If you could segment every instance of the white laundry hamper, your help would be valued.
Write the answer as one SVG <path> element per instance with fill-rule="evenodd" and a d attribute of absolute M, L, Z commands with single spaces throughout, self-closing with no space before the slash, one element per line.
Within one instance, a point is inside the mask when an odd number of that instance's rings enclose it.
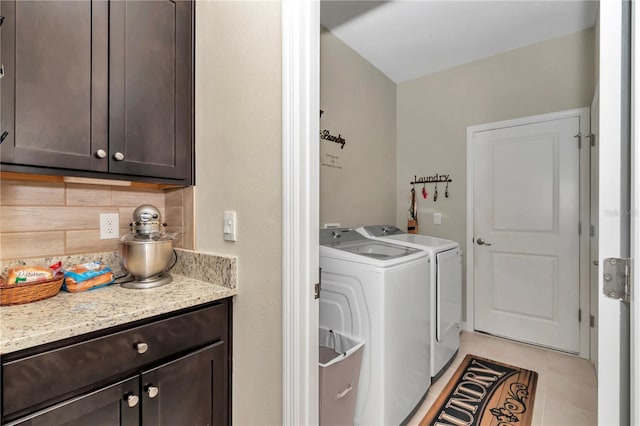
<path fill-rule="evenodd" d="M 319 328 L 319 371 L 320 393 L 320 426 L 352 426 L 354 422 L 355 407 L 363 353 L 365 343 L 343 335 L 335 331 Z"/>

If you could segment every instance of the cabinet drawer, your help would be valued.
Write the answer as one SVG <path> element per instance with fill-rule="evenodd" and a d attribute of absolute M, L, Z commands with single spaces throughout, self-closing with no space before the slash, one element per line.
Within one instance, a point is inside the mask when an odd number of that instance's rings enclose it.
<path fill-rule="evenodd" d="M 3 382 L 2 403 L 4 416 L 44 403 L 56 402 L 57 397 L 62 398 L 65 394 L 158 361 L 175 354 L 219 340 L 227 340 L 227 302 L 147 324 L 112 334 L 13 361 L 3 363 L 2 378 Z"/>

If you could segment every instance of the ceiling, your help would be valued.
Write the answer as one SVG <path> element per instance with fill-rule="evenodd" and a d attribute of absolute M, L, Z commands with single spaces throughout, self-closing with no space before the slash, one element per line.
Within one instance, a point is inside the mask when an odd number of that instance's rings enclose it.
<path fill-rule="evenodd" d="M 531 1 L 521 0 L 499 1 L 425 1 L 349 1 L 323 0 L 321 4 L 321 24 L 395 82 L 401 82 L 510 50 L 592 27 L 596 21 L 598 1 Z"/>

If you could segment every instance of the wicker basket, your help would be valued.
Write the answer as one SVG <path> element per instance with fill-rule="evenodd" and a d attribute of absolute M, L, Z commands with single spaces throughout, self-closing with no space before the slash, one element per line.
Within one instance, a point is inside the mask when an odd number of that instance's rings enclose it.
<path fill-rule="evenodd" d="M 0 278 L 0 306 L 23 304 L 45 299 L 56 295 L 60 290 L 64 280 L 64 274 L 60 273 L 53 280 L 42 282 L 23 284 L 6 285 Z"/>

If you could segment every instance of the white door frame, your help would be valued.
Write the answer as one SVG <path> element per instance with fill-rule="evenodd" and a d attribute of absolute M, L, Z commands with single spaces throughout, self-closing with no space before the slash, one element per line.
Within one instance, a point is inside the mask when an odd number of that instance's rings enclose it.
<path fill-rule="evenodd" d="M 631 222 L 631 254 L 633 261 L 632 269 L 636 274 L 632 281 L 632 288 L 631 292 L 633 296 L 631 313 L 630 370 L 630 401 L 632 401 L 630 414 L 631 424 L 640 424 L 640 313 L 638 309 L 638 304 L 640 293 L 640 280 L 637 274 L 640 270 L 640 232 L 637 213 L 640 212 L 640 31 L 636 30 L 640 24 L 640 12 L 634 3 L 632 5 L 632 51 L 631 55 L 632 67 L 631 122 L 631 145 L 632 149 L 631 182 L 631 203 L 633 214 Z"/>
<path fill-rule="evenodd" d="M 599 187 L 608 189 L 599 193 L 599 249 L 598 294 L 599 298 L 598 319 L 598 424 L 630 424 L 630 413 L 626 413 L 629 395 L 619 379 L 630 373 L 620 358 L 624 339 L 621 335 L 621 302 L 603 296 L 603 258 L 626 256 L 622 248 L 621 221 L 622 189 L 624 185 L 621 174 L 607 171 L 619 170 L 622 162 L 621 154 L 622 78 L 622 0 L 612 0 L 600 4 L 599 71 L 600 104 L 599 113 Z"/>
<path fill-rule="evenodd" d="M 590 167 L 588 139 L 584 137 L 590 133 L 589 123 L 590 115 L 589 107 L 575 109 L 478 125 L 467 127 L 467 233 L 466 238 L 466 319 L 464 327 L 466 331 L 474 331 L 474 258 L 473 254 L 474 220 L 474 199 L 473 195 L 474 181 L 474 142 L 474 133 L 493 130 L 509 127 L 533 124 L 546 121 L 576 117 L 580 117 L 580 131 L 583 140 L 580 152 L 580 219 L 582 226 L 582 232 L 580 236 L 580 255 L 579 304 L 582 314 L 582 320 L 579 325 L 580 341 L 580 356 L 589 359 L 589 317 L 590 313 L 589 296 L 589 222 L 590 209 L 589 198 L 589 183 Z"/>
<path fill-rule="evenodd" d="M 282 155 L 283 203 L 282 207 L 283 245 L 282 272 L 283 276 L 282 299 L 283 353 L 282 376 L 282 425 L 317 425 L 319 420 L 318 341 L 318 301 L 314 299 L 314 285 L 319 279 L 319 110 L 319 66 L 320 2 L 312 0 L 282 0 Z"/>

